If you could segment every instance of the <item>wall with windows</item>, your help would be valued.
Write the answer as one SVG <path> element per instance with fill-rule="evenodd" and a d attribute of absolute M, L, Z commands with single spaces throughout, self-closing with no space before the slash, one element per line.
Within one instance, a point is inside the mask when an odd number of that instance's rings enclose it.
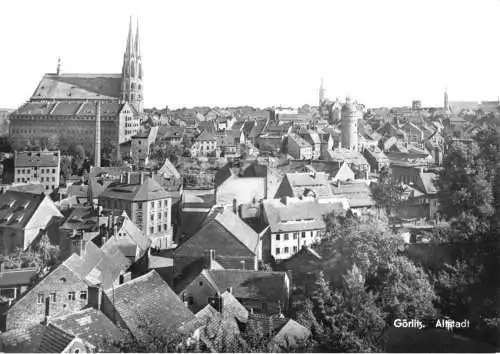
<path fill-rule="evenodd" d="M 85 307 L 88 303 L 88 285 L 78 276 L 62 264 L 47 276 L 15 303 L 12 306 L 4 315 L 2 323 L 6 326 L 0 330 L 23 329 L 38 324 L 44 320 L 47 314 L 50 316 L 56 315 L 61 316 L 75 312 Z"/>
<path fill-rule="evenodd" d="M 269 237 L 271 238 L 270 247 L 270 251 L 275 260 L 283 260 L 289 258 L 300 250 L 304 244 L 308 246 L 319 240 L 322 230 L 304 230 L 306 231 L 301 231 L 277 233 L 271 233 Z"/>
<path fill-rule="evenodd" d="M 159 238 L 159 239 L 163 238 L 168 245 L 171 245 L 172 241 L 171 212 L 171 204 L 172 202 L 170 198 L 161 199 L 150 201 L 136 202 L 132 207 L 133 214 L 130 219 L 152 240 Z"/>

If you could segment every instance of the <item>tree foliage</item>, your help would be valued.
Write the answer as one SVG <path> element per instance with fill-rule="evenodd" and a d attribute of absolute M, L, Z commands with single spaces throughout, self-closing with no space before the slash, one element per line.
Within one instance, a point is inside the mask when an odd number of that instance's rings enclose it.
<path fill-rule="evenodd" d="M 494 129 L 483 129 L 478 132 L 473 142 L 469 144 L 454 144 L 450 147 L 443 160 L 443 167 L 439 174 L 438 183 L 439 190 L 438 195 L 440 206 L 440 213 L 452 222 L 452 227 L 460 232 L 462 238 L 468 240 L 481 240 L 493 234 L 493 228 L 498 227 L 498 217 L 500 213 L 500 184 L 498 174 L 500 170 L 500 136 L 498 131 Z"/>
<path fill-rule="evenodd" d="M 391 213 L 401 202 L 404 191 L 404 189 L 402 185 L 394 181 L 393 181 L 391 172 L 389 168 L 385 167 L 381 169 L 377 182 L 372 184 L 371 187 L 372 195 L 377 204 L 378 208 L 384 208 L 389 216 Z"/>

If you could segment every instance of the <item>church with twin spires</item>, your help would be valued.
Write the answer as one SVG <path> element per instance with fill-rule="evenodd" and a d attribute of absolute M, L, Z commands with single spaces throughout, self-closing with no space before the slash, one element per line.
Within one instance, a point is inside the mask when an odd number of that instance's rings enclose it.
<path fill-rule="evenodd" d="M 101 148 L 103 152 L 111 154 L 119 151 L 119 145 L 128 142 L 140 129 L 141 117 L 143 113 L 143 71 L 138 23 L 134 37 L 132 26 L 132 18 L 129 27 L 121 73 L 111 74 L 62 73 L 60 60 L 56 72 L 45 74 L 29 100 L 10 115 L 9 135 L 14 147 L 19 150 L 31 146 L 49 146 L 54 145 L 63 150 L 72 144 L 81 144 L 89 156 L 94 154 L 96 137 L 96 117 L 100 117 L 100 132 Z"/>

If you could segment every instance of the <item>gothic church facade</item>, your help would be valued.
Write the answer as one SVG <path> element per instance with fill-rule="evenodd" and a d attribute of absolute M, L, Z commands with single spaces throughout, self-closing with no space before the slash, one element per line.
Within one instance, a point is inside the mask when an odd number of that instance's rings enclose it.
<path fill-rule="evenodd" d="M 42 147 L 47 144 L 54 144 L 64 150 L 71 144 L 81 144 L 89 155 L 93 154 L 95 146 L 97 103 L 100 102 L 100 110 L 102 149 L 106 152 L 118 151 L 119 145 L 129 141 L 140 129 L 140 121 L 143 111 L 143 73 L 138 24 L 136 29 L 135 41 L 130 21 L 126 47 L 123 60 L 122 72 L 118 74 L 78 74 L 61 73 L 59 61 L 56 73 L 49 73 L 44 75 L 30 99 L 10 115 L 9 134 L 14 147 L 22 148 L 28 145 L 38 145 Z"/>

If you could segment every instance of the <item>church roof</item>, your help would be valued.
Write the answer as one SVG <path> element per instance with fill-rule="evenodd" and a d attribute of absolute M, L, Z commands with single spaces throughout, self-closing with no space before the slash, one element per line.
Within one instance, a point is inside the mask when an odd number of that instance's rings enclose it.
<path fill-rule="evenodd" d="M 31 99 L 31 100 L 50 99 L 87 99 L 100 100 L 119 99 L 121 86 L 121 74 L 45 74 L 40 82 Z"/>

